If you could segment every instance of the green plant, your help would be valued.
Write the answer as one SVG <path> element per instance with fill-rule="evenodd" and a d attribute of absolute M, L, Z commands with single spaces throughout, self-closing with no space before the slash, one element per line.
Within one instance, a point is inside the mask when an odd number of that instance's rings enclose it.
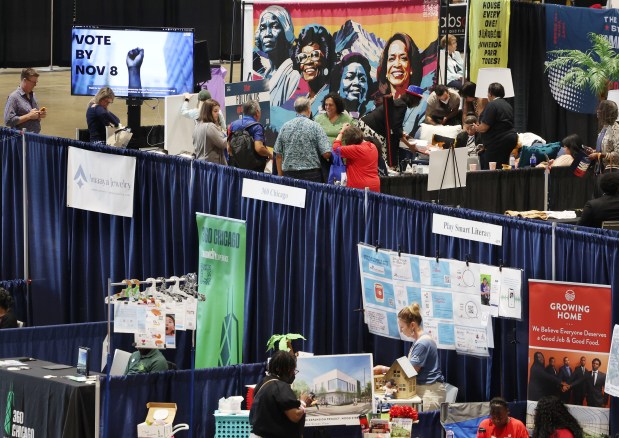
<path fill-rule="evenodd" d="M 294 353 L 291 343 L 292 340 L 301 339 L 305 340 L 304 336 L 300 334 L 290 333 L 286 334 L 275 334 L 271 336 L 267 343 L 267 351 L 274 349 L 277 344 L 277 350 L 287 350 Z"/>
<path fill-rule="evenodd" d="M 558 56 L 551 61 L 545 63 L 546 71 L 553 68 L 567 68 L 567 73 L 559 82 L 559 87 L 570 85 L 582 90 L 588 89 L 598 97 L 603 98 L 607 95 L 609 81 L 619 81 L 619 57 L 612 45 L 604 36 L 589 32 L 588 36 L 592 43 L 592 48 L 585 52 L 578 50 L 552 50 L 549 54 Z"/>

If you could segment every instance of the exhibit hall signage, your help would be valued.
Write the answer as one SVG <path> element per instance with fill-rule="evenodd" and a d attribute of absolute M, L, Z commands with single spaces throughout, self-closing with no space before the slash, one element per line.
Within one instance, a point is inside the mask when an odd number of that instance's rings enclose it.
<path fill-rule="evenodd" d="M 509 31 L 511 0 L 480 0 L 470 2 L 469 21 L 470 72 L 471 82 L 477 82 L 477 76 L 479 68 L 487 68 L 508 67 Z"/>
<path fill-rule="evenodd" d="M 491 244 L 501 246 L 503 230 L 502 226 L 464 219 L 438 214 L 433 214 L 432 231 L 433 233 Z"/>
<path fill-rule="evenodd" d="M 206 300 L 198 303 L 196 343 L 196 368 L 206 368 L 233 365 L 242 363 L 242 355 L 244 316 L 244 303 L 246 252 L 246 221 L 201 213 L 196 213 L 199 241 L 198 292 L 205 295 Z"/>
<path fill-rule="evenodd" d="M 67 205 L 74 208 L 113 215 L 132 217 L 133 213 L 136 158 L 120 155 L 101 153 L 69 146 L 68 153 L 67 174 L 66 178 L 67 190 Z"/>
<path fill-rule="evenodd" d="M 567 404 L 579 406 L 571 410 L 587 433 L 597 436 L 608 434 L 609 397 L 604 390 L 611 343 L 611 286 L 535 280 L 529 280 L 529 374 L 527 399 L 531 402 L 531 408 L 527 407 L 527 422 L 529 422 L 529 412 L 534 412 L 534 403 L 544 396 L 553 395 L 559 397 Z"/>
<path fill-rule="evenodd" d="M 306 190 L 304 189 L 257 180 L 244 178 L 242 186 L 242 197 L 297 207 L 305 208 Z"/>

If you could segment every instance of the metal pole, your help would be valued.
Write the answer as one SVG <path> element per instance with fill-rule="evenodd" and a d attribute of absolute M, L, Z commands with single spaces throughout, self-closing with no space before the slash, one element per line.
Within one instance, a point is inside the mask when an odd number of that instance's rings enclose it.
<path fill-rule="evenodd" d="M 464 67 L 463 82 L 466 78 L 470 78 L 470 73 L 469 69 L 470 67 L 467 56 L 468 50 L 468 33 L 469 25 L 468 27 L 469 14 L 470 2 L 471 1 L 467 0 L 466 6 L 465 19 L 466 24 L 465 26 L 464 49 L 463 58 L 464 56 Z"/>
<path fill-rule="evenodd" d="M 557 224 L 556 222 L 552 222 L 552 248 L 551 252 L 552 256 L 551 255 L 552 271 L 552 281 L 555 281 L 556 277 L 556 230 Z"/>
<path fill-rule="evenodd" d="M 241 44 L 240 67 L 240 81 L 244 81 L 243 77 L 244 73 L 244 30 L 245 30 L 244 26 L 245 12 L 245 2 L 241 0 Z"/>
<path fill-rule="evenodd" d="M 25 128 L 21 130 L 22 140 L 22 198 L 23 232 L 23 267 L 24 279 L 26 283 L 26 301 L 27 307 L 26 311 L 27 321 L 30 326 L 33 320 L 30 298 L 30 289 L 29 256 L 29 240 L 28 225 L 29 221 L 28 208 L 28 192 L 27 169 L 27 153 L 26 130 Z"/>
<path fill-rule="evenodd" d="M 54 0 L 51 0 L 51 4 L 50 25 L 50 68 L 49 66 L 50 71 L 53 71 L 53 57 L 54 27 L 53 23 L 54 21 Z"/>
<path fill-rule="evenodd" d="M 111 373 L 111 342 L 111 313 L 112 309 L 111 304 L 112 303 L 111 296 L 112 283 L 110 278 L 108 278 L 108 287 L 107 302 L 108 306 L 107 325 L 107 334 L 108 338 L 107 349 L 106 383 L 104 406 L 104 424 L 103 437 L 108 438 L 109 420 L 110 389 Z"/>
<path fill-rule="evenodd" d="M 235 30 L 236 16 L 236 8 L 237 0 L 234 0 L 232 3 L 233 10 L 232 21 L 232 26 L 231 24 L 232 31 L 230 47 L 230 79 L 229 83 L 233 83 L 233 75 L 234 63 L 233 65 L 234 59 L 233 51 L 234 41 Z"/>
<path fill-rule="evenodd" d="M 548 164 L 545 169 L 544 172 L 544 202 L 543 206 L 544 206 L 543 210 L 546 211 L 549 209 L 549 176 L 550 170 L 549 168 L 550 164 Z"/>

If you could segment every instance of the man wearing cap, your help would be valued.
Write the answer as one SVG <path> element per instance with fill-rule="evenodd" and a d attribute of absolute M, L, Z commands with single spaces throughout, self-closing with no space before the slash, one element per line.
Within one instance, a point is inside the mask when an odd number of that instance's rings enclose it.
<path fill-rule="evenodd" d="M 198 94 L 198 102 L 196 108 L 190 109 L 189 107 L 189 103 L 191 96 L 189 93 L 184 93 L 184 101 L 181 107 L 181 116 L 197 121 L 200 111 L 203 102 L 207 100 L 212 98 L 211 94 L 208 90 L 202 89 Z M 221 111 L 219 113 L 219 125 L 224 132 L 226 129 L 226 125 L 224 117 Z"/>
<path fill-rule="evenodd" d="M 422 98 L 423 90 L 420 86 L 411 85 L 400 98 L 394 99 L 392 95 L 387 95 L 383 96 L 383 104 L 361 118 L 359 124 L 362 130 L 367 127 L 384 138 L 383 151 L 383 158 L 388 166 L 395 169 L 399 166 L 400 156 L 399 144 L 401 140 L 412 152 L 418 152 L 414 142 L 409 141 L 406 134 L 403 130 L 404 121 L 407 110 L 418 105 Z"/>
<path fill-rule="evenodd" d="M 444 85 L 438 85 L 428 98 L 425 119 L 425 123 L 433 125 L 455 125 L 459 124 L 460 118 L 458 117 L 460 104 L 460 98 L 457 92 L 449 89 Z"/>

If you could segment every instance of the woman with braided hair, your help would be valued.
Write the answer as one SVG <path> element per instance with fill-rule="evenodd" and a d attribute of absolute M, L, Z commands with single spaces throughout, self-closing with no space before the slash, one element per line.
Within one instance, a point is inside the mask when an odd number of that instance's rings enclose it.
<path fill-rule="evenodd" d="M 583 438 L 583 430 L 576 419 L 571 414 L 561 400 L 555 396 L 547 396 L 541 398 L 537 404 L 534 417 L 534 423 L 533 438 Z"/>
<path fill-rule="evenodd" d="M 423 411 L 440 409 L 440 404 L 446 400 L 446 389 L 443 376 L 440 367 L 437 346 L 435 342 L 423 329 L 423 322 L 418 302 L 399 310 L 398 317 L 398 325 L 401 333 L 404 337 L 414 339 L 407 358 L 417 372 L 416 381 L 416 393 L 423 401 Z M 378 365 L 374 367 L 374 374 L 383 374 L 388 371 L 389 367 Z"/>

